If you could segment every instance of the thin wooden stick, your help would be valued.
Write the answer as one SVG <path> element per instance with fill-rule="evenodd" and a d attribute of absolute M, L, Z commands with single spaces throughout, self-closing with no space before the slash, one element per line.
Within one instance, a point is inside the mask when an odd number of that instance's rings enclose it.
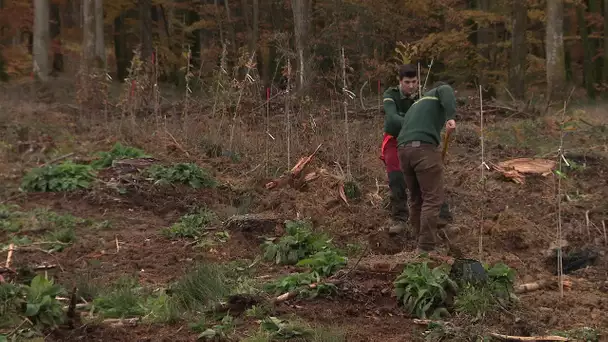
<path fill-rule="evenodd" d="M 606 225 L 604 220 L 602 220 L 602 224 L 604 240 L 605 240 L 605 245 L 608 245 L 608 237 L 606 229 Z"/>
<path fill-rule="evenodd" d="M 350 161 L 350 147 L 349 134 L 348 113 L 348 109 L 347 105 L 348 101 L 348 93 L 346 77 L 346 63 L 345 58 L 344 49 L 342 46 L 341 51 L 342 66 L 343 88 L 343 94 L 344 98 L 343 100 L 344 120 L 346 140 L 346 164 L 347 180 L 351 180 L 352 177 Z"/>
<path fill-rule="evenodd" d="M 489 334 L 493 337 L 504 340 L 511 341 L 569 341 L 569 339 L 565 337 L 557 336 L 532 336 L 528 337 L 518 336 L 512 336 L 494 333 Z"/>
<path fill-rule="evenodd" d="M 285 94 L 286 94 L 285 103 L 286 127 L 287 152 L 287 170 L 291 169 L 291 135 L 290 112 L 290 88 L 291 66 L 289 57 L 287 57 L 287 86 Z"/>
<path fill-rule="evenodd" d="M 269 130 L 269 112 L 270 94 L 271 90 L 269 86 L 266 89 L 266 127 L 265 148 L 266 151 L 265 169 L 266 176 L 270 175 L 269 174 L 269 147 L 270 143 L 269 139 L 271 136 Z"/>
<path fill-rule="evenodd" d="M 587 234 L 589 241 L 591 238 L 590 229 L 590 225 L 589 210 L 586 210 L 585 213 L 585 218 Z"/>
<path fill-rule="evenodd" d="M 427 82 L 429 78 L 433 63 L 434 63 L 434 57 L 429 64 L 429 69 L 425 78 L 424 84 L 422 88 L 423 93 L 424 92 L 426 88 Z"/>
<path fill-rule="evenodd" d="M 485 200 L 486 192 L 485 170 L 486 166 L 485 159 L 484 132 L 483 102 L 482 85 L 479 86 L 480 110 L 480 133 L 481 155 L 481 171 L 482 193 L 482 201 L 480 211 L 481 220 L 480 224 L 478 254 L 479 252 L 479 261 L 483 260 L 482 259 L 483 247 L 483 239 L 484 217 Z"/>
<path fill-rule="evenodd" d="M 563 298 L 564 294 L 563 283 L 563 268 L 562 245 L 561 243 L 562 239 L 562 217 L 561 198 L 562 194 L 561 190 L 562 168 L 562 162 L 564 158 L 563 149 L 563 136 L 564 138 L 563 129 L 564 119 L 567 105 L 567 101 L 565 101 L 560 124 L 560 144 L 558 152 L 558 167 L 559 171 L 558 178 L 558 190 L 557 203 L 558 211 L 557 234 L 558 247 L 557 250 L 557 263 L 558 283 L 560 294 L 560 298 Z"/>

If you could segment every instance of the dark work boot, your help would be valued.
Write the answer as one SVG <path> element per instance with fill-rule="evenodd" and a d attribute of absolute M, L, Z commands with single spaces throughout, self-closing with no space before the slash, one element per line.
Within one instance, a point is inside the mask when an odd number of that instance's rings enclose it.
<path fill-rule="evenodd" d="M 453 217 L 450 211 L 447 201 L 445 201 L 441 207 L 440 210 L 439 214 L 438 227 L 442 228 L 446 226 L 448 223 L 452 223 L 453 221 Z"/>
<path fill-rule="evenodd" d="M 389 230 L 389 234 L 398 234 L 405 231 L 407 222 L 409 217 L 409 213 L 407 203 L 407 197 L 405 179 L 403 173 L 400 171 L 393 171 L 388 174 L 389 182 L 389 186 L 391 194 L 390 202 L 391 210 L 391 217 L 393 224 Z"/>

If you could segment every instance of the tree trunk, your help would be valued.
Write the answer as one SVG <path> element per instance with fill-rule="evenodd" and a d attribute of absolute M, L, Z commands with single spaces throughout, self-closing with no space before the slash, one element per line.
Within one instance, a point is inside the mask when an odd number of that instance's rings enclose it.
<path fill-rule="evenodd" d="M 83 40 L 83 60 L 85 71 L 88 73 L 91 68 L 95 65 L 95 31 L 94 0 L 83 0 L 83 17 L 84 21 Z"/>
<path fill-rule="evenodd" d="M 62 49 L 61 36 L 61 26 L 62 22 L 59 4 L 51 2 L 50 5 L 50 15 L 51 21 L 50 28 L 51 48 L 53 54 L 53 58 L 52 65 L 53 72 L 63 72 L 64 68 Z"/>
<path fill-rule="evenodd" d="M 585 18 L 585 8 L 579 4 L 576 9 L 578 25 L 580 33 L 584 50 L 584 62 L 583 66 L 584 84 L 587 94 L 591 98 L 595 98 L 595 86 L 593 58 L 593 47 L 589 37 L 587 22 Z"/>
<path fill-rule="evenodd" d="M 107 61 L 105 49 L 104 28 L 104 19 L 103 4 L 103 0 L 95 0 L 95 51 L 96 59 L 102 64 L 100 65 L 104 70 L 107 69 Z"/>
<path fill-rule="evenodd" d="M 128 70 L 129 60 L 127 52 L 127 48 L 126 35 L 124 25 L 124 12 L 121 12 L 114 20 L 114 43 L 116 62 L 116 76 L 119 82 L 123 82 L 128 75 Z"/>
<path fill-rule="evenodd" d="M 258 45 L 259 31 L 259 0 L 253 0 L 253 18 L 251 35 L 250 40 L 250 52 L 257 50 L 256 46 Z"/>
<path fill-rule="evenodd" d="M 241 0 L 241 14 L 243 22 L 244 25 L 246 30 L 247 44 L 248 48 L 251 46 L 250 41 L 251 43 L 252 31 L 252 27 L 250 17 L 250 8 L 248 4 L 248 0 Z"/>
<path fill-rule="evenodd" d="M 231 49 L 234 54 L 236 54 L 237 50 L 236 41 L 236 36 L 235 32 L 234 25 L 231 18 L 231 13 L 228 0 L 224 0 L 225 7 L 226 13 L 227 24 L 230 42 Z"/>
<path fill-rule="evenodd" d="M 151 0 L 139 0 L 139 8 L 141 31 L 141 58 L 143 61 L 150 62 L 153 50 L 152 39 L 152 35 Z"/>
<path fill-rule="evenodd" d="M 525 97 L 525 78 L 527 51 L 526 33 L 527 25 L 527 5 L 526 0 L 514 0 L 513 3 L 511 49 L 509 80 L 512 95 L 517 99 L 523 100 Z"/>
<path fill-rule="evenodd" d="M 608 83 L 608 0 L 604 0 L 603 2 L 604 6 L 603 14 L 604 20 L 604 53 L 603 57 L 604 61 L 603 70 L 603 81 L 607 83 Z"/>
<path fill-rule="evenodd" d="M 602 40 L 598 38 L 599 39 L 590 39 L 590 47 L 592 54 L 592 58 L 593 82 L 598 84 L 602 82 L 602 75 L 603 59 L 598 57 L 602 49 Z M 593 14 L 598 16 L 602 16 L 601 0 L 588 0 L 588 11 Z M 597 20 L 593 20 L 593 25 L 588 30 L 588 34 L 599 34 L 601 26 Z"/>
<path fill-rule="evenodd" d="M 297 61 L 297 72 L 296 85 L 298 90 L 301 90 L 305 87 L 309 77 L 307 65 L 308 61 L 308 51 L 307 47 L 310 13 L 309 14 L 310 5 L 309 0 L 292 0 L 292 7 L 294 22 L 294 30 Z"/>
<path fill-rule="evenodd" d="M 44 82 L 48 81 L 49 75 L 49 43 L 50 39 L 49 30 L 49 0 L 34 0 L 34 17 L 33 40 L 33 67 L 34 75 L 40 80 Z"/>
<path fill-rule="evenodd" d="M 551 99 L 556 98 L 564 94 L 566 78 L 565 73 L 565 62 L 563 36 L 563 22 L 564 4 L 563 0 L 553 0 L 547 1 L 546 20 L 546 66 L 547 88 L 547 103 L 550 103 Z"/>

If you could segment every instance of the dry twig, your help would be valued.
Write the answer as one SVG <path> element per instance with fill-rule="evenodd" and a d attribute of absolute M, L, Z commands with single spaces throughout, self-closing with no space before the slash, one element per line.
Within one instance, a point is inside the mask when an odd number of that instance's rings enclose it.
<path fill-rule="evenodd" d="M 558 336 L 531 336 L 527 337 L 521 336 L 512 336 L 494 333 L 489 334 L 493 337 L 504 340 L 511 341 L 569 341 L 569 339 L 564 337 Z"/>

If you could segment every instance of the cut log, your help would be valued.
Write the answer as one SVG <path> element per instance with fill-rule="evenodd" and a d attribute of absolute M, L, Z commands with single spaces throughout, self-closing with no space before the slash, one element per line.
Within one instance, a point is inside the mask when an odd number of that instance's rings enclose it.
<path fill-rule="evenodd" d="M 530 158 L 517 158 L 498 163 L 498 165 L 495 164 L 491 164 L 495 170 L 503 174 L 503 176 L 519 184 L 523 184 L 525 181 L 525 174 L 533 174 L 545 176 L 551 174 L 553 169 L 555 168 L 556 162 L 548 159 Z"/>
<path fill-rule="evenodd" d="M 281 224 L 281 220 L 277 217 L 272 215 L 256 214 L 249 214 L 245 215 L 236 215 L 229 218 L 224 224 L 225 228 L 229 231 L 254 232 L 264 234 L 271 234 L 275 233 L 276 227 Z"/>

